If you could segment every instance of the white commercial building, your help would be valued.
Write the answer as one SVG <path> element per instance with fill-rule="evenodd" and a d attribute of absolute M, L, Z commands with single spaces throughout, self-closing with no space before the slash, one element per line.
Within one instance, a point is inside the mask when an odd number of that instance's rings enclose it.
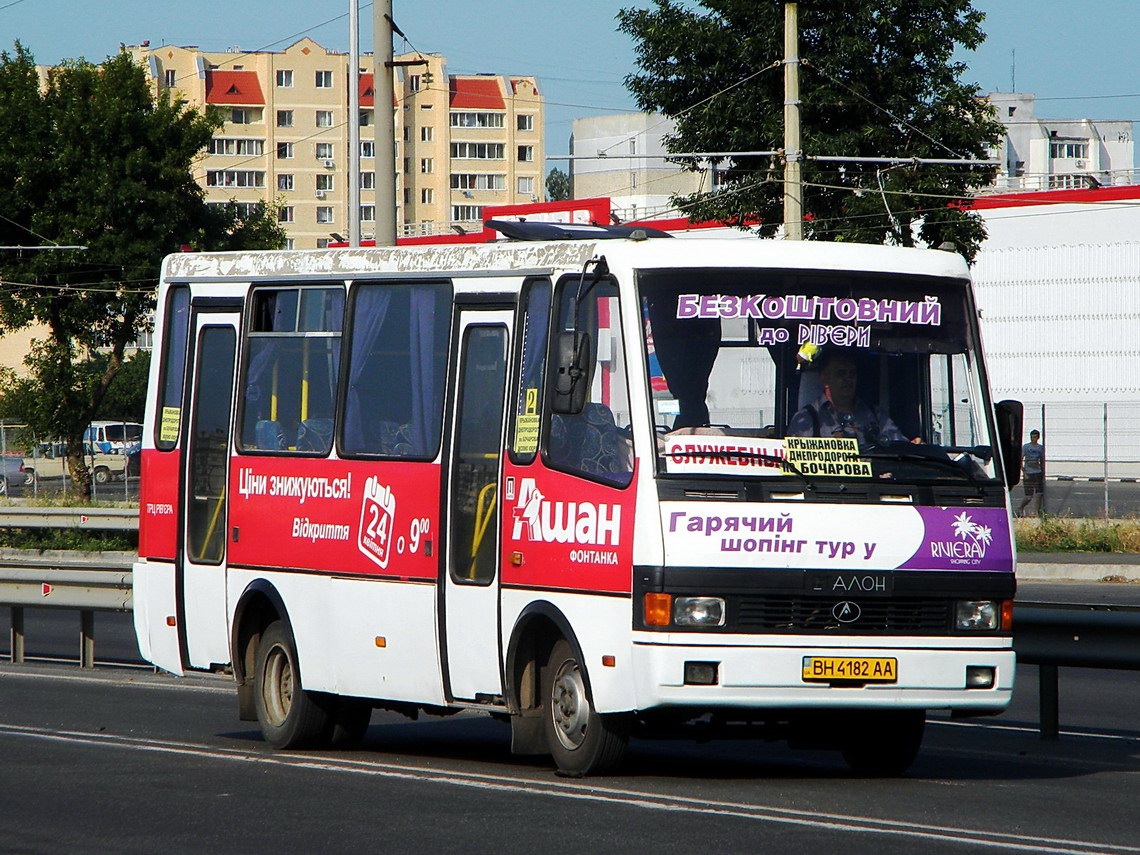
<path fill-rule="evenodd" d="M 977 205 L 990 231 L 973 271 L 994 396 L 1019 399 L 1026 404 L 1026 432 L 1033 427 L 1044 428 L 1052 462 L 1051 474 L 1134 476 L 1140 474 L 1140 330 L 1140 185 L 1092 190 L 1021 194 L 980 199 Z"/>

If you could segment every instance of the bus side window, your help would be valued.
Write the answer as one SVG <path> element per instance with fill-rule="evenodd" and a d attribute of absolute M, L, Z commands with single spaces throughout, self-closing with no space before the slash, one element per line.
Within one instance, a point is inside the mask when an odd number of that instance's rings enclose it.
<path fill-rule="evenodd" d="M 526 465 L 532 462 L 537 450 L 542 411 L 542 395 L 544 384 L 547 342 L 549 337 L 550 308 L 552 287 L 548 278 L 527 283 L 523 300 L 524 310 L 521 321 L 518 380 L 511 429 L 510 454 L 513 463 Z"/>
<path fill-rule="evenodd" d="M 159 450 L 170 451 L 177 445 L 180 432 L 183 393 L 185 380 L 190 311 L 190 291 L 188 286 L 171 287 L 168 293 L 163 335 L 162 372 L 155 424 L 156 428 L 155 445 Z"/>
<path fill-rule="evenodd" d="M 590 336 L 592 369 L 585 406 L 580 413 L 570 415 L 554 414 L 550 416 L 546 450 L 548 462 L 554 467 L 617 487 L 627 486 L 633 478 L 633 449 L 628 428 L 631 422 L 628 387 L 629 383 L 620 324 L 620 310 L 617 286 L 611 281 L 599 281 L 583 296 L 581 308 L 575 309 L 580 280 L 579 276 L 569 276 L 560 281 L 557 302 L 557 330 L 571 332 L 576 325 Z"/>
<path fill-rule="evenodd" d="M 404 283 L 366 283 L 355 286 L 350 297 L 352 309 L 343 423 L 339 448 L 342 454 L 379 456 L 431 460 L 437 456 L 440 444 L 452 300 L 449 283 Z"/>
<path fill-rule="evenodd" d="M 344 291 L 340 288 L 298 287 L 257 289 L 251 294 L 251 317 L 246 359 L 241 444 L 244 451 L 292 452 L 324 455 L 331 449 L 344 310 Z"/>

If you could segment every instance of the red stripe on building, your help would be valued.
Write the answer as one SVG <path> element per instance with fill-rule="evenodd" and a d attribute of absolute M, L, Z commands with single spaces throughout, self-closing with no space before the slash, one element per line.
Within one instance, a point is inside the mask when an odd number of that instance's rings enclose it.
<path fill-rule="evenodd" d="M 969 206 L 976 210 L 1023 207 L 1051 204 L 1087 204 L 1140 199 L 1140 185 L 1126 185 L 1091 189 L 1076 189 L 988 195 L 976 197 Z"/>
<path fill-rule="evenodd" d="M 237 105 L 264 105 L 265 101 L 256 72 L 250 71 L 225 71 L 213 70 L 206 72 L 206 102 L 214 104 Z"/>

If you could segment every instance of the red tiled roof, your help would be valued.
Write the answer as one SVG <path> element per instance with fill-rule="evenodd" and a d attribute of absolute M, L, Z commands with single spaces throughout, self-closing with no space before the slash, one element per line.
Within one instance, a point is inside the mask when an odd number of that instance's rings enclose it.
<path fill-rule="evenodd" d="M 506 108 L 499 77 L 460 78 L 452 75 L 449 79 L 450 89 L 450 109 L 502 110 Z"/>
<path fill-rule="evenodd" d="M 361 107 L 370 107 L 374 106 L 374 75 L 362 73 L 359 78 L 359 102 Z"/>
<path fill-rule="evenodd" d="M 206 74 L 206 102 L 215 104 L 238 105 L 264 105 L 265 101 L 256 72 L 250 71 L 236 71 L 208 70 Z"/>

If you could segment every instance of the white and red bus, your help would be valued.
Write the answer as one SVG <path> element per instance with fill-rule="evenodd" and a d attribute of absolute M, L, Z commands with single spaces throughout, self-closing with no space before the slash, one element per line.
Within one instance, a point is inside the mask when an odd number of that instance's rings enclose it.
<path fill-rule="evenodd" d="M 1015 565 L 1007 489 L 1018 475 L 1021 408 L 1014 402 L 991 405 L 967 266 L 958 255 L 938 251 L 756 240 L 662 239 L 631 230 L 517 224 L 503 228 L 522 240 L 473 245 L 174 255 L 164 263 L 142 461 L 139 558 L 133 573 L 136 630 L 143 656 L 168 672 L 233 672 L 242 720 L 258 720 L 266 740 L 279 747 L 341 745 L 362 737 L 374 707 L 413 714 L 481 710 L 509 720 L 515 753 L 548 753 L 565 774 L 600 772 L 618 761 L 630 735 L 737 732 L 838 749 L 860 773 L 894 774 L 905 770 L 919 749 L 927 709 L 986 716 L 1007 707 L 1014 678 L 1011 621 Z M 833 375 L 840 367 L 859 402 L 843 403 Z"/>

